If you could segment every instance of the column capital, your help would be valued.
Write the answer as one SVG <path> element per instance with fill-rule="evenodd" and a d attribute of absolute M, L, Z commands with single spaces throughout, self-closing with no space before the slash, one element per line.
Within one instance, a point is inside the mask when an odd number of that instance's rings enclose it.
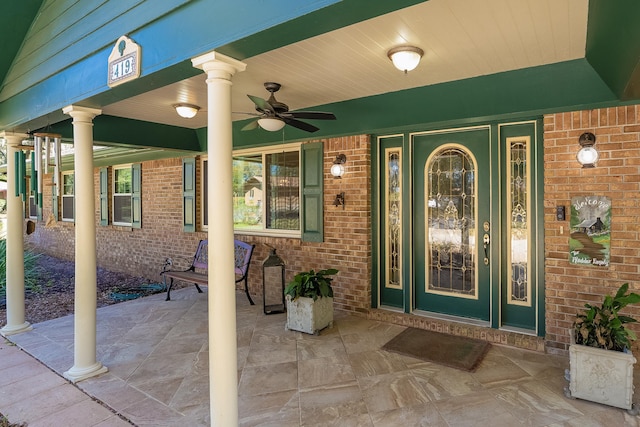
<path fill-rule="evenodd" d="M 63 113 L 71 116 L 74 120 L 78 119 L 82 120 L 83 119 L 90 122 L 98 115 L 102 115 L 102 110 L 74 105 L 70 105 L 63 108 L 62 111 Z"/>
<path fill-rule="evenodd" d="M 201 69 L 207 73 L 209 77 L 229 78 L 237 72 L 245 71 L 246 67 L 246 64 L 240 61 L 214 51 L 213 51 L 192 59 L 192 65 L 196 68 Z"/>
<path fill-rule="evenodd" d="M 7 143 L 7 145 L 14 146 L 18 146 L 22 144 L 22 140 L 26 139 L 30 136 L 29 135 L 21 133 L 17 133 L 5 131 L 1 131 L 3 132 L 0 132 L 0 138 L 5 139 Z"/>

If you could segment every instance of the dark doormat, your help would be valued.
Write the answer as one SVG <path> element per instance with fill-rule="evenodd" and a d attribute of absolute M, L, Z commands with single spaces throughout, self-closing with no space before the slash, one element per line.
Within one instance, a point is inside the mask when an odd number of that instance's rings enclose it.
<path fill-rule="evenodd" d="M 477 367 L 490 347 L 490 343 L 481 340 L 464 337 L 449 335 L 431 331 L 413 328 L 407 328 L 384 345 L 381 349 L 426 361 L 440 364 L 467 371 L 473 372 Z"/>

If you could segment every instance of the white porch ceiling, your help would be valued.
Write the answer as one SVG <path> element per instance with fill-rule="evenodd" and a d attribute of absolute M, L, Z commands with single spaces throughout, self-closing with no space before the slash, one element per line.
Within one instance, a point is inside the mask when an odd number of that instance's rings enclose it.
<path fill-rule="evenodd" d="M 266 98 L 270 95 L 263 87 L 263 82 L 274 81 L 283 84 L 276 98 L 294 110 L 407 89 L 581 58 L 585 56 L 588 9 L 588 0 L 432 0 L 327 33 L 246 59 L 247 69 L 233 77 L 232 112 L 255 112 L 254 107 L 246 93 Z M 103 114 L 191 128 L 205 128 L 207 105 L 205 75 L 201 75 L 103 107 Z M 394 68 L 386 54 L 389 49 L 399 45 L 414 45 L 423 49 L 425 54 L 418 68 L 405 75 Z M 181 101 L 203 107 L 194 119 L 179 118 L 172 106 Z M 233 114 L 233 120 L 248 119 L 249 115 Z"/>

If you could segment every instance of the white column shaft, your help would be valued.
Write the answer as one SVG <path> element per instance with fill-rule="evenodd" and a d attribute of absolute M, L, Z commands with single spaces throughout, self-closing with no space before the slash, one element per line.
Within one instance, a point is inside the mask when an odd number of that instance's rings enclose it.
<path fill-rule="evenodd" d="M 201 68 L 207 73 L 208 103 L 208 215 L 209 262 L 208 275 L 209 286 L 208 295 L 209 317 L 208 321 L 209 337 L 209 361 L 211 424 L 215 426 L 238 426 L 236 310 L 234 263 L 233 205 L 232 190 L 232 132 L 231 109 L 231 77 L 238 70 L 244 70 L 244 64 L 213 52 L 193 60 L 194 66 Z"/>
<path fill-rule="evenodd" d="M 62 110 L 73 117 L 74 144 L 75 222 L 75 289 L 74 312 L 74 366 L 64 375 L 73 382 L 107 371 L 96 359 L 96 321 L 97 299 L 97 268 L 95 214 L 95 197 L 93 167 L 93 118 L 101 111 L 72 106 Z"/>
<path fill-rule="evenodd" d="M 15 185 L 19 179 L 15 165 L 15 154 L 19 149 L 22 140 L 27 135 L 9 134 L 4 134 L 7 147 L 7 204 L 6 257 L 6 310 L 7 322 L 0 332 L 4 335 L 9 335 L 31 330 L 31 326 L 25 320 L 25 280 L 24 257 L 23 226 L 24 218 L 24 204 L 21 196 L 16 196 Z"/>

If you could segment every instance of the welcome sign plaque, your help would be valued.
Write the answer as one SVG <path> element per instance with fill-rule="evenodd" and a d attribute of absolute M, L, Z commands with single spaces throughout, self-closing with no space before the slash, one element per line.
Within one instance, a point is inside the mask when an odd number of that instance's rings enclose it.
<path fill-rule="evenodd" d="M 571 198 L 570 236 L 569 243 L 569 260 L 571 264 L 608 267 L 610 260 L 611 203 L 610 199 L 605 196 L 580 196 Z"/>

